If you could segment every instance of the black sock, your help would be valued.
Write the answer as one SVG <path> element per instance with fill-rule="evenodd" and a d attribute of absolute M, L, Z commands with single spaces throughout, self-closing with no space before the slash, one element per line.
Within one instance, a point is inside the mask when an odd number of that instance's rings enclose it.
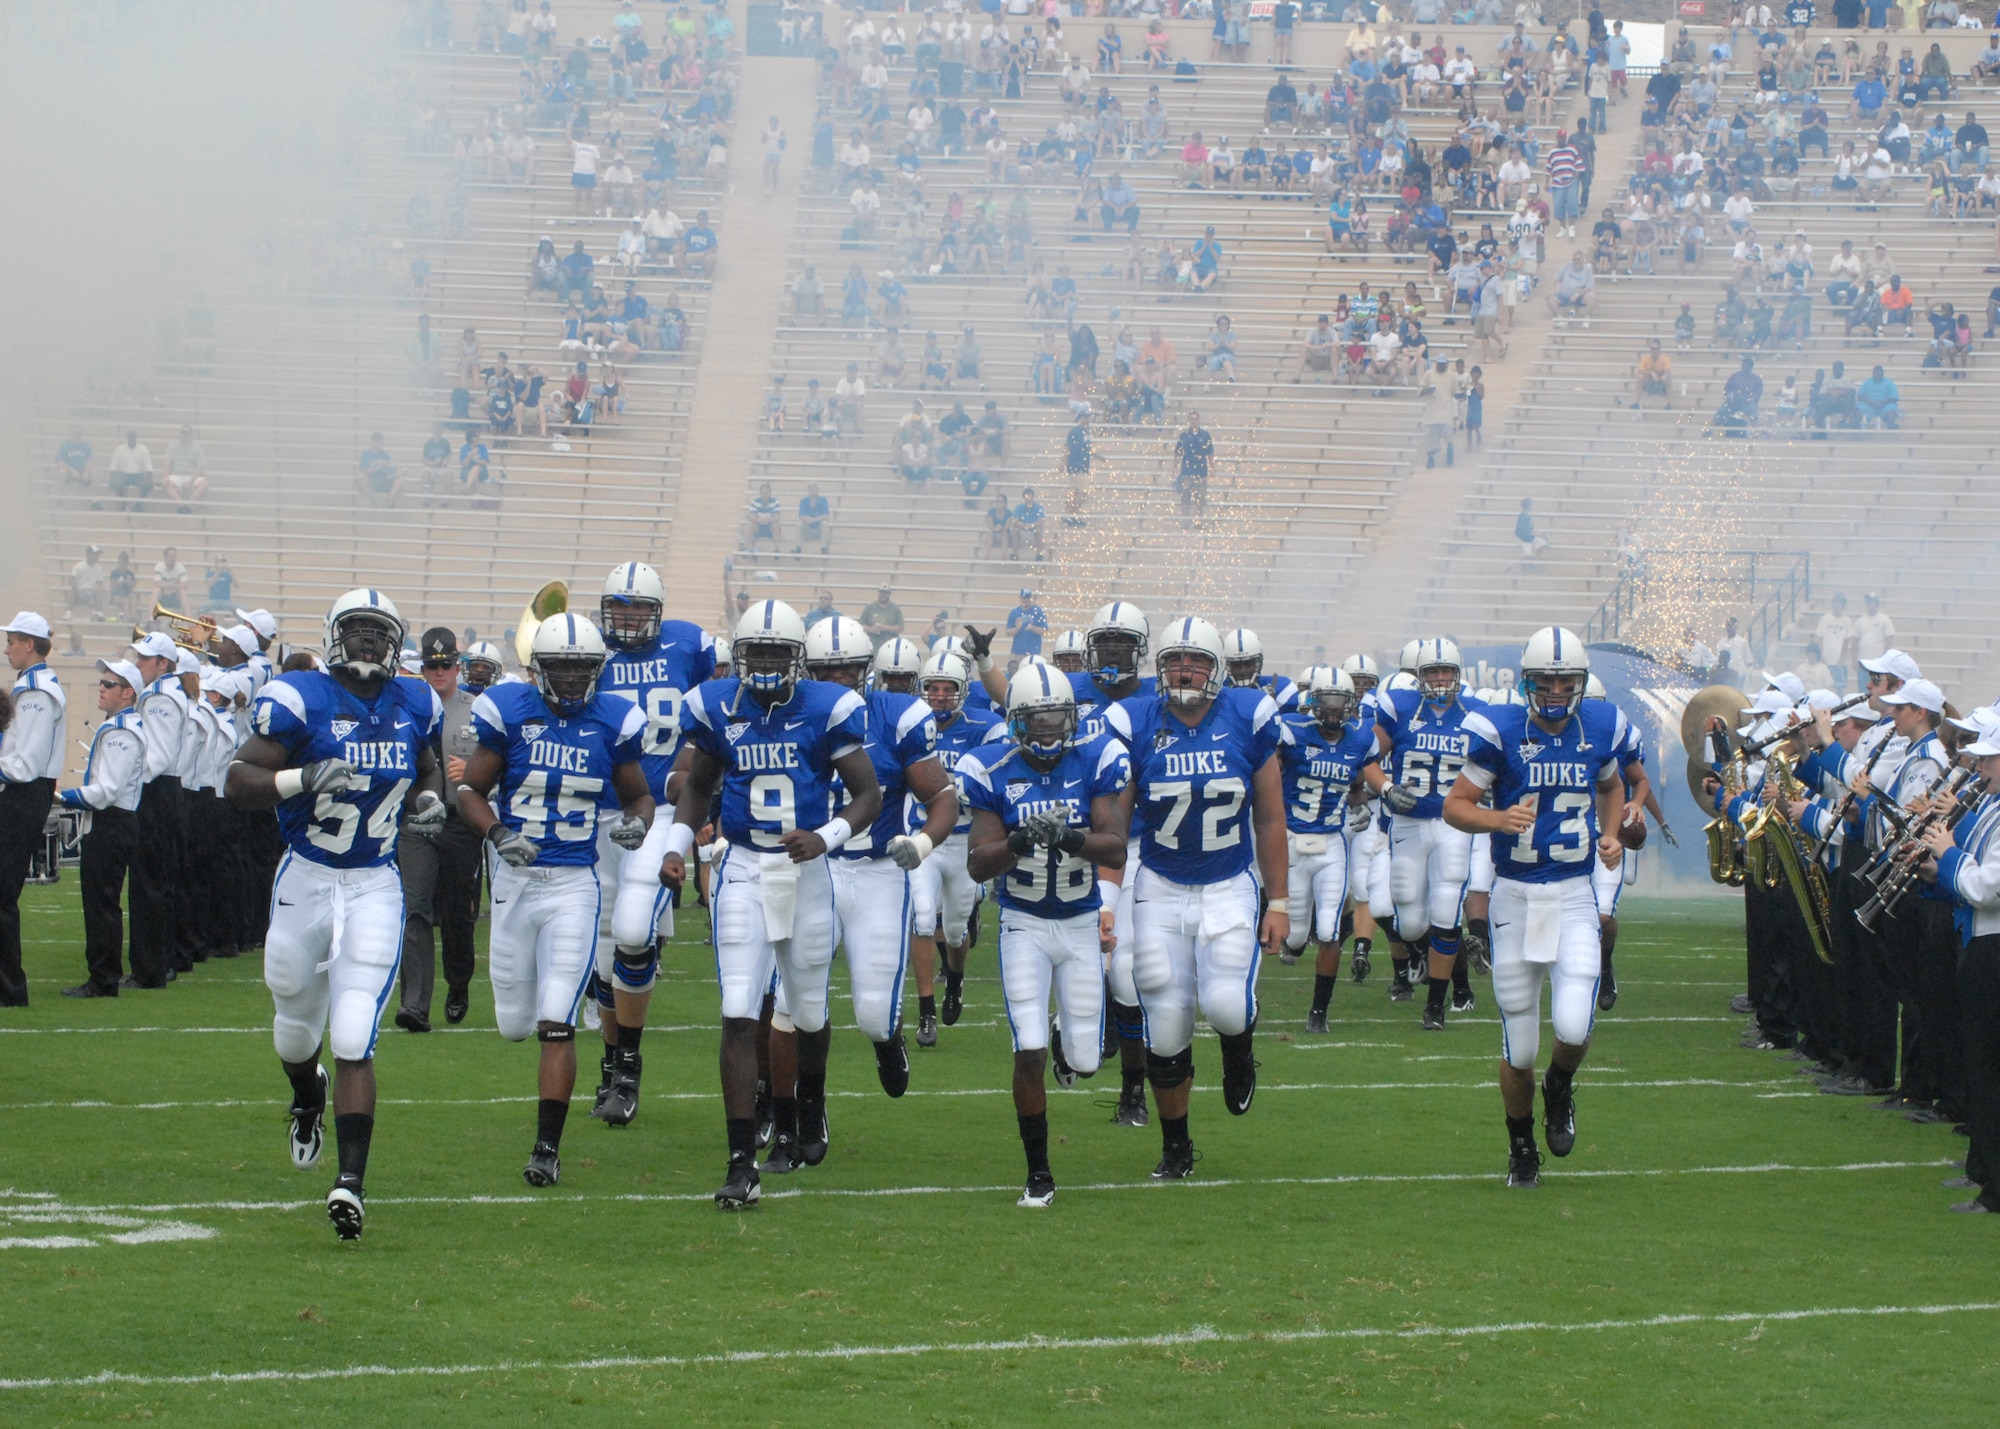
<path fill-rule="evenodd" d="M 960 989 L 964 975 L 963 970 L 953 970 L 947 965 L 943 970 L 948 990 L 956 992 Z"/>
<path fill-rule="evenodd" d="M 920 995 L 919 1001 L 920 1007 L 920 1017 L 929 1018 L 936 1018 L 936 998 L 934 993 L 930 995 Z"/>
<path fill-rule="evenodd" d="M 825 1098 L 825 1085 L 826 1077 L 824 1071 L 814 1074 L 801 1071 L 797 1077 L 797 1099 L 802 1107 L 823 1105 Z"/>
<path fill-rule="evenodd" d="M 726 1126 L 731 1162 L 740 1158 L 752 1158 L 755 1151 L 755 1124 L 753 1118 L 726 1118 Z"/>
<path fill-rule="evenodd" d="M 1325 1012 L 1328 1008 L 1337 978 L 1333 975 L 1321 975 L 1315 974 L 1312 1011 L 1317 1014 Z"/>
<path fill-rule="evenodd" d="M 639 1050 L 645 1027 L 628 1027 L 621 1024 L 619 1038 L 619 1050 L 636 1054 Z"/>
<path fill-rule="evenodd" d="M 1125 1099 L 1131 1099 L 1136 1092 L 1142 1095 L 1147 1076 L 1143 1068 L 1136 1071 L 1121 1066 L 1122 1091 Z"/>
<path fill-rule="evenodd" d="M 1357 954 L 1372 954 L 1372 937 L 1356 937 L 1353 941 L 1353 951 Z"/>
<path fill-rule="evenodd" d="M 338 1163 L 342 1179 L 350 1177 L 357 1183 L 365 1178 L 374 1121 L 373 1115 L 366 1113 L 348 1113 L 335 1115 L 334 1124 Z"/>
<path fill-rule="evenodd" d="M 798 1129 L 798 1103 L 795 1097 L 774 1096 L 772 1103 L 774 1137 L 783 1137 L 796 1142 Z"/>
<path fill-rule="evenodd" d="M 1469 958 L 1461 952 L 1455 959 L 1451 976 L 1451 982 L 1455 992 L 1466 993 L 1470 991 Z"/>
<path fill-rule="evenodd" d="M 1545 1093 L 1560 1097 L 1568 1093 L 1573 1083 L 1573 1071 L 1552 1063 L 1546 1071 L 1543 1084 Z"/>
<path fill-rule="evenodd" d="M 1161 1120 L 1163 1143 L 1163 1148 L 1170 1150 L 1191 1144 L 1187 1115 L 1176 1118 L 1163 1116 Z"/>
<path fill-rule="evenodd" d="M 1046 1113 L 1031 1115 L 1018 1116 L 1019 1129 L 1030 1175 L 1049 1173 L 1050 1167 L 1048 1157 L 1048 1127 Z"/>
<path fill-rule="evenodd" d="M 608 1087 L 617 1063 L 618 1048 L 607 1046 L 600 1061 L 601 1081 L 601 1088 Z"/>
<path fill-rule="evenodd" d="M 1395 956 L 1392 952 L 1392 962 L 1394 979 L 1399 982 L 1413 981 L 1413 966 L 1410 960 L 1404 957 Z"/>
<path fill-rule="evenodd" d="M 293 1104 L 303 1110 L 322 1109 L 325 1103 L 325 1093 L 321 1078 L 320 1066 L 316 1059 L 299 1063 L 281 1063 L 293 1091 Z"/>
<path fill-rule="evenodd" d="M 538 1103 L 538 1124 L 537 1141 L 553 1147 L 559 1147 L 569 1110 L 569 1102 L 563 1099 L 542 1098 Z"/>
<path fill-rule="evenodd" d="M 1427 1007 L 1431 1010 L 1442 1010 L 1445 1004 L 1447 992 L 1450 986 L 1449 978 L 1434 978 L 1427 984 Z"/>
<path fill-rule="evenodd" d="M 1518 1118 L 1508 1116 L 1506 1120 L 1510 1142 L 1517 1145 L 1525 1143 L 1532 1146 L 1534 1122 L 1532 1115 Z"/>

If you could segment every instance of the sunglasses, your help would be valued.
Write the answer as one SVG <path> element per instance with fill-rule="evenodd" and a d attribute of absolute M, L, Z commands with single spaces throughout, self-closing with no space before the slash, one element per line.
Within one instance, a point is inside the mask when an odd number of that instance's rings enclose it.
<path fill-rule="evenodd" d="M 459 661 L 454 657 L 442 657 L 423 660 L 421 668 L 428 670 L 448 670 L 456 667 Z"/>
<path fill-rule="evenodd" d="M 124 681 L 106 679 L 98 681 L 98 687 L 102 690 L 117 690 L 127 688 Z"/>

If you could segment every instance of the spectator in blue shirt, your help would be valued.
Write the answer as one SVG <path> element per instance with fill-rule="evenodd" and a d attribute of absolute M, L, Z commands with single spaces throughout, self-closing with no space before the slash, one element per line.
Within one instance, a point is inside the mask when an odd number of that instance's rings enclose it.
<path fill-rule="evenodd" d="M 797 534 L 801 545 L 795 545 L 793 554 L 800 554 L 803 543 L 818 542 L 822 554 L 829 554 L 827 527 L 830 516 L 830 502 L 822 495 L 818 483 L 809 483 L 806 494 L 798 501 L 798 525 Z"/>
<path fill-rule="evenodd" d="M 1016 553 L 1028 553 L 1032 559 L 1043 559 L 1043 525 L 1046 513 L 1043 505 L 1039 502 L 1035 488 L 1024 488 L 1022 499 L 1015 507 L 1012 536 Z M 1039 652 L 1039 638 L 1035 649 Z"/>
<path fill-rule="evenodd" d="M 1864 75 L 1855 85 L 1852 94 L 1852 112 L 1855 116 L 1871 121 L 1878 118 L 1887 94 L 1886 88 L 1880 79 L 1871 72 Z"/>
<path fill-rule="evenodd" d="M 834 605 L 832 591 L 823 590 L 818 593 L 816 606 L 805 614 L 805 623 L 809 629 L 823 620 L 837 617 L 841 614 Z"/>
<path fill-rule="evenodd" d="M 461 494 L 474 495 L 490 481 L 490 452 L 484 441 L 468 433 L 461 446 L 459 456 Z"/>
<path fill-rule="evenodd" d="M 1022 588 L 1019 593 L 1019 603 L 1008 615 L 1005 628 L 1011 642 L 1010 651 L 1016 657 L 1040 654 L 1048 625 L 1045 612 L 1034 600 L 1031 588 Z M 1033 490 L 1025 491 L 1022 504 L 1017 509 L 1017 522 L 1021 511 L 1026 510 L 1033 497 Z"/>
<path fill-rule="evenodd" d="M 1871 376 L 1860 384 L 1856 395 L 1862 418 L 1879 422 L 1883 427 L 1894 429 L 1899 425 L 1899 389 L 1893 380 L 1887 377 L 1883 365 L 1873 366 Z"/>
<path fill-rule="evenodd" d="M 682 238 L 683 253 L 686 261 L 685 271 L 690 277 L 712 277 L 719 247 L 717 236 L 709 224 L 709 216 L 706 210 L 697 211 L 694 225 L 686 230 Z"/>
<path fill-rule="evenodd" d="M 1204 236 L 1193 245 L 1193 253 L 1196 287 L 1205 288 L 1214 285 L 1222 256 L 1222 246 L 1215 236 L 1215 227 L 1211 225 L 1205 229 Z"/>

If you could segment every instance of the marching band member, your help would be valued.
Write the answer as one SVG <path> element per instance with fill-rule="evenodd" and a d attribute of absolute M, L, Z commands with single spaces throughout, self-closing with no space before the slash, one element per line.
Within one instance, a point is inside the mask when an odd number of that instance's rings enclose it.
<path fill-rule="evenodd" d="M 98 709 L 106 716 L 94 734 L 82 786 L 60 792 L 64 808 L 89 811 L 89 827 L 82 840 L 80 875 L 84 919 L 86 980 L 62 991 L 65 997 L 117 997 L 124 980 L 125 925 L 121 897 L 136 838 L 146 750 L 135 701 L 144 679 L 131 661 L 98 661 Z"/>

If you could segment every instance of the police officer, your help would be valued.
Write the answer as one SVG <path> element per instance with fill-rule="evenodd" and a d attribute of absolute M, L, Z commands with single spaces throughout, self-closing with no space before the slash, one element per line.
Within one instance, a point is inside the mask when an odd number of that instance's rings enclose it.
<path fill-rule="evenodd" d="M 421 674 L 443 704 L 442 741 L 446 771 L 445 790 L 448 812 L 444 827 L 432 838 L 402 839 L 398 849 L 406 903 L 401 999 L 395 1025 L 411 1032 L 428 1032 L 435 979 L 434 929 L 442 935 L 447 1021 L 455 1026 L 466 1017 L 474 968 L 473 936 L 482 867 L 480 840 L 458 814 L 456 801 L 465 761 L 479 746 L 470 721 L 475 692 L 461 683 L 459 642 L 451 628 L 440 626 L 425 631 L 420 644 Z"/>
<path fill-rule="evenodd" d="M 106 716 L 94 735 L 82 786 L 62 791 L 60 798 L 66 808 L 90 811 L 88 831 L 82 840 L 80 874 L 85 932 L 86 980 L 63 990 L 63 996 L 80 998 L 115 997 L 120 991 L 125 939 L 121 894 L 138 837 L 138 813 L 146 764 L 146 746 L 135 699 L 145 680 L 131 661 L 98 661 L 98 709 Z"/>
<path fill-rule="evenodd" d="M 42 840 L 62 762 L 66 699 L 59 683 L 45 662 L 51 648 L 51 627 L 41 614 L 24 610 L 4 627 L 6 660 L 16 674 L 12 687 L 13 718 L 0 739 L 0 1007 L 28 1006 L 29 996 L 23 969 L 18 902 L 36 847 Z"/>
<path fill-rule="evenodd" d="M 132 971 L 130 985 L 143 988 L 162 988 L 176 976 L 183 901 L 183 851 L 179 767 L 188 707 L 177 676 L 179 649 L 168 635 L 154 631 L 133 644 L 134 664 L 144 681 L 137 702 L 147 747 L 146 774 L 139 811 L 138 840 L 133 859 L 132 929 L 130 955 Z"/>

